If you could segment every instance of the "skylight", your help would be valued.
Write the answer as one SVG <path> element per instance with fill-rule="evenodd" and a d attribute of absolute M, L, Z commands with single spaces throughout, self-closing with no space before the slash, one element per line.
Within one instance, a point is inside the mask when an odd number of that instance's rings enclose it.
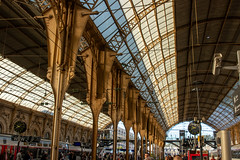
<path fill-rule="evenodd" d="M 223 130 L 228 128 L 234 125 L 239 122 L 240 122 L 240 116 L 236 117 L 234 117 L 233 104 L 232 96 L 234 92 L 237 88 L 239 84 L 237 82 L 234 87 L 231 89 L 227 95 L 219 105 L 213 113 L 208 119 L 207 121 L 211 124 L 215 125 L 218 129 Z"/>
<path fill-rule="evenodd" d="M 177 122 L 178 122 L 178 113 L 177 88 L 176 65 L 175 38 L 173 14 L 173 9 L 172 2 L 164 1 L 159 1 L 154 4 L 150 1 L 132 1 L 120 0 L 121 6 L 123 10 L 128 22 L 132 22 L 132 19 L 138 20 L 140 19 L 139 23 L 132 28 L 132 33 L 135 40 L 141 56 L 150 78 L 153 84 L 153 87 L 156 94 L 160 103 L 161 109 L 163 112 L 167 121 L 168 126 L 170 126 Z"/>
<path fill-rule="evenodd" d="M 53 115 L 54 105 L 54 96 L 52 90 L 51 85 L 47 82 L 23 68 L 12 62 L 11 61 L 0 56 L 0 99 L 6 100 L 15 104 L 23 106 L 48 114 Z M 92 128 L 93 120 L 91 110 L 89 106 L 83 103 L 78 99 L 74 97 L 67 93 L 66 93 L 63 101 L 62 112 L 62 118 L 70 121 L 75 122 L 86 127 Z M 99 128 L 102 129 L 111 122 L 110 117 L 109 117 L 102 113 L 100 113 L 99 118 Z"/>

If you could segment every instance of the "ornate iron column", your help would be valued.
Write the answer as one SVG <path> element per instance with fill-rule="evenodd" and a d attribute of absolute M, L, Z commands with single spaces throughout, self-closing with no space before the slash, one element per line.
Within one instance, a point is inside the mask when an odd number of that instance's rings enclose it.
<path fill-rule="evenodd" d="M 61 123 L 62 105 L 63 100 L 65 93 L 69 86 L 70 80 L 74 77 L 76 57 L 77 56 L 79 41 L 85 28 L 87 20 L 89 16 L 84 16 L 84 13 L 90 13 L 90 11 L 81 7 L 76 0 L 71 0 L 67 1 L 66 0 L 62 1 L 49 1 L 50 6 L 47 10 L 43 12 L 45 19 L 47 35 L 48 51 L 48 70 L 47 77 L 50 81 L 53 90 L 54 96 L 55 101 L 54 106 L 53 127 L 52 132 L 51 155 L 51 160 L 55 160 L 58 159 L 59 145 L 59 139 Z"/>

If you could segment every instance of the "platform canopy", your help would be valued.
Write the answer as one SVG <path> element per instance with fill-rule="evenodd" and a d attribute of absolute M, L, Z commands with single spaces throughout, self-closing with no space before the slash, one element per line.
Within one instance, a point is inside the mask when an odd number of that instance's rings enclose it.
<path fill-rule="evenodd" d="M 218 130 L 225 129 L 239 122 L 240 118 L 233 116 L 232 94 L 237 87 L 239 77 L 237 71 L 223 70 L 216 76 L 212 75 L 212 69 L 214 53 L 223 53 L 222 66 L 237 65 L 236 54 L 240 49 L 240 17 L 240 0 L 214 0 L 210 1 L 202 0 L 140 0 L 80 0 L 81 5 L 93 11 L 98 11 L 99 15 L 91 15 L 91 20 L 109 47 L 118 53 L 123 53 L 117 57 L 127 73 L 131 76 L 131 80 L 147 103 L 157 120 L 165 131 L 180 122 L 191 121 L 195 117 L 206 118 L 205 122 Z M 42 103 L 46 100 L 48 104 L 52 103 L 48 98 L 44 97 L 45 93 L 44 88 L 52 88 L 45 82 L 47 66 L 47 48 L 44 22 L 33 17 L 41 15 L 41 4 L 34 0 L 24 1 L 2 1 L 0 7 L 1 22 L 0 27 L 0 50 L 1 56 L 9 59 L 1 60 L 11 63 L 16 63 L 42 80 L 37 81 L 35 89 L 42 88 L 41 96 L 29 106 L 38 109 L 43 108 Z M 78 56 L 77 63 L 77 73 L 68 91 L 65 102 L 66 106 L 65 119 L 76 121 L 74 117 L 68 116 L 68 105 L 72 106 L 78 100 L 83 102 L 86 97 L 86 79 L 82 59 Z M 27 104 L 28 100 L 20 98 L 32 94 L 31 87 L 20 94 L 15 95 L 15 103 Z M 0 85 L 9 84 L 22 76 L 21 72 L 8 79 L 3 79 Z M 100 118 L 103 126 L 110 121 L 103 112 Z M 83 111 L 90 114 L 90 109 L 85 110 L 79 106 L 71 112 Z M 196 87 L 199 91 L 199 100 L 200 112 L 198 112 Z M 10 89 L 8 85 L 1 90 L 1 95 Z M 87 123 L 91 116 L 86 114 L 86 119 L 83 123 Z M 83 36 L 81 44 L 88 45 Z M 51 109 L 47 108 L 41 110 L 48 110 L 51 114 Z M 49 1 L 44 1 L 46 8 Z M 200 82 L 197 86 L 195 82 Z M 47 94 L 52 92 L 47 90 Z"/>

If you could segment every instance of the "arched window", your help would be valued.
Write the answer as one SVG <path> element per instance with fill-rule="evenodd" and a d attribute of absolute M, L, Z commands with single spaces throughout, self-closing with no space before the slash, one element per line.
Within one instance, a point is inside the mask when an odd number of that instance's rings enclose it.
<path fill-rule="evenodd" d="M 70 136 L 67 136 L 66 138 L 66 142 L 68 142 L 69 144 L 70 140 Z"/>
<path fill-rule="evenodd" d="M 38 136 L 37 130 L 33 130 L 33 136 L 36 137 Z"/>
<path fill-rule="evenodd" d="M 1 124 L 0 125 L 0 134 L 3 133 L 3 128 Z"/>
<path fill-rule="evenodd" d="M 77 142 L 78 141 L 78 137 L 75 137 L 75 141 Z"/>
<path fill-rule="evenodd" d="M 46 132 L 44 136 L 44 139 L 50 139 L 50 133 L 48 132 Z"/>

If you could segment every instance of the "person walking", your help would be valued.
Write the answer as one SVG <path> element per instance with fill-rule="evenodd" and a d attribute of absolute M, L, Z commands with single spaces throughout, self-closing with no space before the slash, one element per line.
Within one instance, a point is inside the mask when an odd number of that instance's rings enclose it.
<path fill-rule="evenodd" d="M 182 159 L 184 160 L 188 160 L 188 158 L 185 152 L 184 155 Z"/>
<path fill-rule="evenodd" d="M 143 160 L 151 160 L 151 158 L 150 158 L 148 153 L 145 153 L 145 159 Z"/>
<path fill-rule="evenodd" d="M 211 160 L 216 160 L 214 157 L 214 155 L 211 155 Z"/>
<path fill-rule="evenodd" d="M 21 151 L 17 153 L 16 160 L 22 160 L 22 151 Z"/>
<path fill-rule="evenodd" d="M 173 160 L 184 160 L 180 157 L 182 156 L 178 156 L 178 155 L 174 157 Z"/>

